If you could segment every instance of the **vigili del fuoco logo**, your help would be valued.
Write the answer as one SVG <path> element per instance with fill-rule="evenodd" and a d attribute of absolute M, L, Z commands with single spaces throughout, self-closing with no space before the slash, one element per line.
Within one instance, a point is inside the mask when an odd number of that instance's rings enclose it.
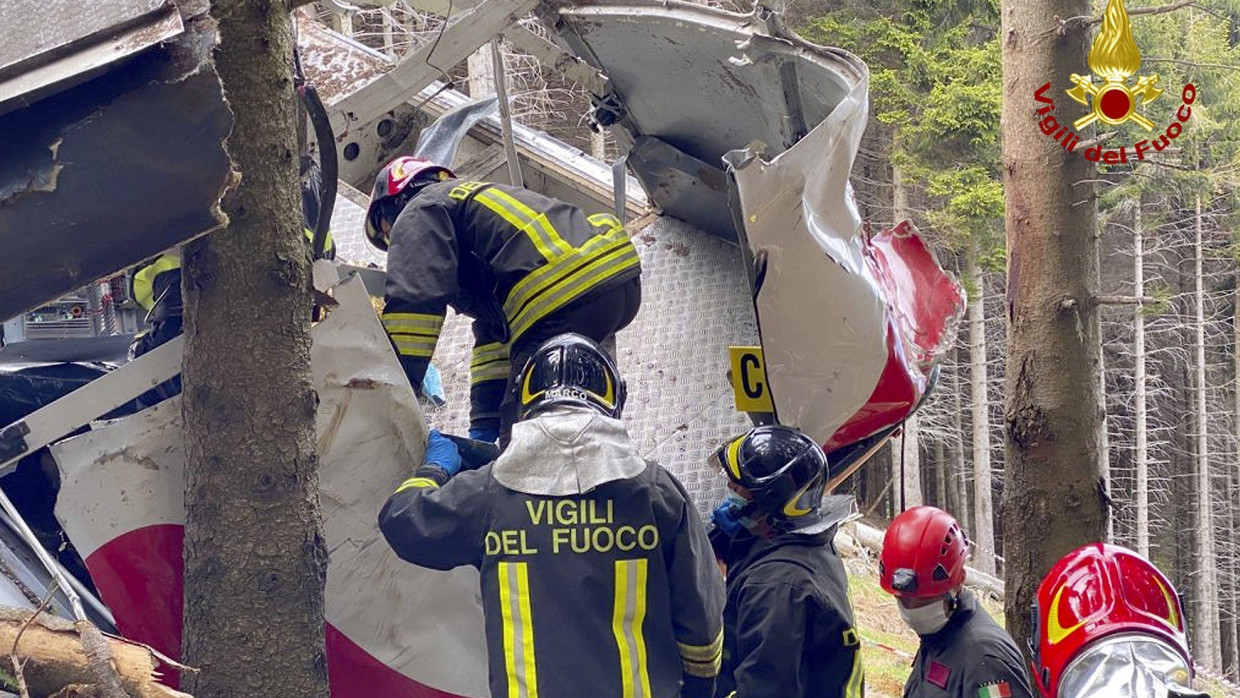
<path fill-rule="evenodd" d="M 1164 91 L 1156 87 L 1160 78 L 1157 74 L 1139 75 L 1131 86 L 1128 81 L 1140 70 L 1141 57 L 1133 36 L 1130 20 L 1122 0 L 1109 0 L 1100 32 L 1093 41 L 1088 59 L 1092 76 L 1072 74 L 1071 81 L 1076 86 L 1065 91 L 1075 101 L 1090 108 L 1086 115 L 1074 121 L 1071 127 L 1055 117 L 1055 101 L 1051 98 L 1052 86 L 1049 81 L 1035 92 L 1035 99 L 1042 105 L 1038 110 L 1040 130 L 1066 150 L 1075 153 L 1081 141 L 1077 131 L 1097 121 L 1110 126 L 1120 126 L 1131 121 L 1152 134 L 1157 125 L 1143 113 L 1144 108 L 1163 95 Z M 1100 144 L 1087 147 L 1081 152 L 1087 160 L 1111 164 L 1127 163 L 1130 156 L 1142 161 L 1147 153 L 1163 151 L 1180 135 L 1192 112 L 1191 105 L 1197 97 L 1196 87 L 1190 83 L 1183 86 L 1180 105 L 1173 120 L 1156 136 L 1112 149 L 1105 148 Z"/>

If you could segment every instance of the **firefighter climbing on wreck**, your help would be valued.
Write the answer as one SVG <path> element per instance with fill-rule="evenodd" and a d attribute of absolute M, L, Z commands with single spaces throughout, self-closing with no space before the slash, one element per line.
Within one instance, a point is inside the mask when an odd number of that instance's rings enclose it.
<path fill-rule="evenodd" d="M 833 545 L 836 523 L 822 516 L 822 503 L 828 471 L 828 459 L 817 443 L 794 427 L 761 426 L 724 444 L 714 457 L 728 480 L 728 498 L 714 511 L 713 520 L 722 537 L 711 535 L 727 573 L 727 599 L 724 614 L 725 637 L 722 667 L 715 694 L 721 698 L 750 698 L 775 695 L 787 698 L 860 698 L 864 693 L 864 674 L 845 568 Z"/>
<path fill-rule="evenodd" d="M 663 697 L 710 698 L 721 661 L 723 588 L 704 528 L 684 488 L 665 468 L 641 459 L 621 420 L 626 388 L 609 356 L 589 339 L 567 333 L 538 347 L 519 375 L 519 417 L 507 449 L 493 463 L 465 472 L 455 443 L 432 430 L 423 465 L 391 495 L 378 517 L 383 535 L 402 560 L 442 571 L 467 564 L 479 568 L 489 661 L 490 692 L 494 698 Z"/>
<path fill-rule="evenodd" d="M 895 517 L 884 537 L 879 570 L 881 588 L 896 597 L 901 618 L 920 637 L 921 643 L 903 693 L 904 698 L 1000 698 L 1035 698 L 1019 649 L 1007 632 L 990 617 L 970 591 L 963 589 L 969 542 L 959 524 L 949 513 L 931 506 L 915 506 Z"/>
<path fill-rule="evenodd" d="M 639 258 L 620 221 L 610 213 L 588 215 L 579 208 L 520 187 L 456 179 L 452 171 L 420 158 L 398 157 L 378 173 L 364 226 L 369 242 L 388 253 L 383 322 L 412 386 L 420 386 L 435 348 L 448 305 L 473 318 L 474 345 L 471 359 L 470 438 L 490 442 L 505 439 L 516 417 L 516 399 L 509 387 L 513 367 L 521 367 L 541 343 L 563 332 L 577 332 L 605 345 L 636 316 L 641 299 Z"/>

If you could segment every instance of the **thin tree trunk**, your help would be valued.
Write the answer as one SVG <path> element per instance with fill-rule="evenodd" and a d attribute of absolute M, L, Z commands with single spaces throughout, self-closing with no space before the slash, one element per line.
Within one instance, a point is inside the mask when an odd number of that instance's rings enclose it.
<path fill-rule="evenodd" d="M 1206 395 L 1205 330 L 1203 278 L 1203 221 L 1200 194 L 1196 200 L 1194 256 L 1195 260 L 1194 293 L 1195 316 L 1194 321 L 1195 378 L 1194 383 L 1197 422 L 1196 475 L 1196 527 L 1197 532 L 1195 584 L 1196 618 L 1193 624 L 1195 637 L 1195 660 L 1215 670 L 1222 664 L 1219 646 L 1219 626 L 1214 529 L 1211 500 L 1208 441 L 1208 419 Z"/>
<path fill-rule="evenodd" d="M 1144 308 L 1138 304 L 1133 311 L 1134 335 L 1134 410 L 1135 452 L 1134 456 L 1136 515 L 1136 539 L 1138 552 L 1147 558 L 1150 554 L 1149 507 L 1149 478 L 1148 451 L 1145 322 Z M 1134 216 L 1134 297 L 1143 298 L 1145 291 L 1144 276 L 1144 251 L 1142 207 L 1139 197 Z"/>
<path fill-rule="evenodd" d="M 308 271 L 309 253 L 303 237 L 298 192 L 290 16 L 286 5 L 250 0 L 215 0 L 210 11 L 219 23 L 220 41 L 213 56 L 235 117 L 227 148 L 243 180 L 224 200 L 229 226 L 187 246 L 184 259 L 185 337 L 183 416 L 186 443 L 184 657 L 203 672 L 186 678 L 189 690 L 199 698 L 242 696 L 327 697 L 323 595 L 327 557 L 320 531 L 315 423 L 316 397 L 309 368 L 311 303 Z"/>
<path fill-rule="evenodd" d="M 962 365 L 960 347 L 954 350 L 957 369 L 953 383 L 953 396 L 954 400 L 953 419 L 954 458 L 953 466 L 956 476 L 953 480 L 955 485 L 955 506 L 953 512 L 964 529 L 973 536 L 971 501 L 969 494 L 969 466 L 966 460 L 966 449 L 963 440 L 963 423 L 964 407 L 962 403 L 963 393 L 960 377 Z"/>
<path fill-rule="evenodd" d="M 905 509 L 922 504 L 923 500 L 920 474 L 919 421 L 915 414 L 905 421 L 900 444 L 901 452 L 895 455 L 896 481 L 896 489 L 900 492 L 899 505 Z M 908 192 L 902 172 L 898 166 L 892 165 L 892 208 L 893 226 L 909 218 Z M 893 131 L 892 144 L 892 151 L 897 151 L 899 136 L 897 129 Z"/>
<path fill-rule="evenodd" d="M 1230 611 L 1230 657 L 1225 657 L 1229 676 L 1234 680 L 1240 679 L 1240 507 L 1232 506 L 1230 510 L 1231 572 L 1230 576 L 1231 596 L 1225 601 Z M 1233 395 L 1234 399 L 1233 424 L 1236 459 L 1229 471 L 1228 496 L 1234 498 L 1240 495 L 1240 269 L 1235 274 L 1236 287 L 1233 302 L 1233 360 L 1234 376 Z"/>
<path fill-rule="evenodd" d="M 987 350 L 985 314 L 985 278 L 979 261 L 977 247 L 974 243 L 967 256 L 966 265 L 974 296 L 969 302 L 968 311 L 971 368 L 970 372 L 972 419 L 972 445 L 974 490 L 973 525 L 971 532 L 978 551 L 973 560 L 978 570 L 990 574 L 995 574 L 995 547 L 990 448 L 990 439 Z"/>
<path fill-rule="evenodd" d="M 471 99 L 477 99 L 490 96 L 495 94 L 494 65 L 489 41 L 467 58 L 468 81 L 468 88 Z"/>
<path fill-rule="evenodd" d="M 1107 392 L 1105 351 L 1102 345 L 1103 339 L 1099 328 L 1098 372 L 1099 394 L 1102 406 L 1100 414 L 1101 423 L 1098 433 L 1098 448 L 1101 473 L 1101 487 L 1104 494 L 1105 540 L 1112 543 L 1115 539 L 1115 520 L 1112 501 L 1114 490 L 1111 473 L 1109 432 L 1105 398 Z M 1101 245 L 1095 242 L 1094 249 L 1096 257 L 1094 267 L 1094 288 L 1096 293 L 1102 293 L 1101 258 Z M 1097 232 L 1097 238 L 1101 239 L 1101 231 Z"/>
<path fill-rule="evenodd" d="M 1006 623 L 1019 648 L 1027 648 L 1031 627 L 1029 610 L 1039 580 L 1060 557 L 1083 544 L 1103 539 L 1106 525 L 1099 450 L 1103 408 L 1099 392 L 1100 338 L 1097 308 L 1094 303 L 1096 277 L 1094 166 L 1078 152 L 1070 153 L 1042 133 L 1035 117 L 1035 92 L 1049 81 L 1053 96 L 1086 66 L 1090 34 L 1083 28 L 1062 28 L 1061 18 L 1090 14 L 1090 0 L 1001 0 L 1004 80 L 1002 135 L 1008 262 L 1007 304 L 1008 336 L 1005 381 L 1005 483 L 1003 500 Z"/>
<path fill-rule="evenodd" d="M 947 487 L 948 470 L 947 461 L 947 450 L 941 433 L 934 441 L 934 461 L 933 465 L 935 481 L 935 506 L 950 511 L 951 507 L 948 502 Z"/>

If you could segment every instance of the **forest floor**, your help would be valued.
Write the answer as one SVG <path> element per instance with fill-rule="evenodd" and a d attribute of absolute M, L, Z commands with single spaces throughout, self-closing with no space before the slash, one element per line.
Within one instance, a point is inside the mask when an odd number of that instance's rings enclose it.
<path fill-rule="evenodd" d="M 917 636 L 906 626 L 900 617 L 893 598 L 882 590 L 878 584 L 877 561 L 871 553 L 866 552 L 861 555 L 845 555 L 845 562 L 850 578 L 850 587 L 857 625 L 862 639 L 862 653 L 866 679 L 866 695 L 870 698 L 901 698 L 904 684 L 910 672 L 911 663 L 918 646 Z M 1240 690 L 1226 686 L 1215 680 L 1199 678 L 1198 689 L 1207 691 L 1212 698 L 1240 698 Z M 999 622 L 1003 623 L 1002 602 L 978 591 L 985 609 Z"/>

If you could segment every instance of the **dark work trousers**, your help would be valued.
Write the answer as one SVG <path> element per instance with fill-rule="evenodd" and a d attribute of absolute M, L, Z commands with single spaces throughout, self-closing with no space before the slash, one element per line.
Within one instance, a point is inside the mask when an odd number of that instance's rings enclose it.
<path fill-rule="evenodd" d="M 599 343 L 615 359 L 615 333 L 629 325 L 637 314 L 641 301 L 640 276 L 597 294 L 593 294 L 574 302 L 531 326 L 511 347 L 510 356 L 512 376 L 501 404 L 500 446 L 506 447 L 512 427 L 520 414 L 516 379 L 533 353 L 546 341 L 558 335 L 571 332 L 583 335 Z"/>

